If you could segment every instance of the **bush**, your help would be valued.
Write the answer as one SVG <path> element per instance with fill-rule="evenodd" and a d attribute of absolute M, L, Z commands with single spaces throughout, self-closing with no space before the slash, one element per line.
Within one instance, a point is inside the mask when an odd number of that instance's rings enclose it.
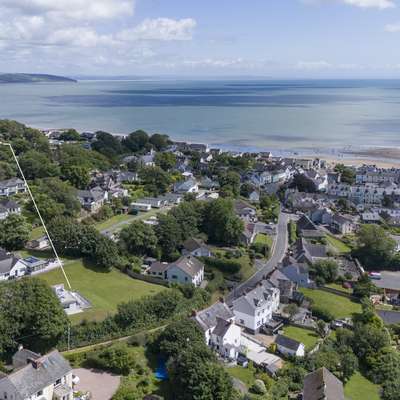
<path fill-rule="evenodd" d="M 312 312 L 313 316 L 318 318 L 328 323 L 334 320 L 335 318 L 331 311 L 325 308 L 318 306 L 313 305 L 312 308 Z"/>
<path fill-rule="evenodd" d="M 225 259 L 210 258 L 206 258 L 205 261 L 206 265 L 217 269 L 224 273 L 233 274 L 237 273 L 239 272 L 241 268 L 241 264 L 238 262 Z"/>
<path fill-rule="evenodd" d="M 251 387 L 250 389 L 253 393 L 258 394 L 265 394 L 267 390 L 266 391 L 266 387 L 263 381 L 259 379 L 257 379 Z"/>

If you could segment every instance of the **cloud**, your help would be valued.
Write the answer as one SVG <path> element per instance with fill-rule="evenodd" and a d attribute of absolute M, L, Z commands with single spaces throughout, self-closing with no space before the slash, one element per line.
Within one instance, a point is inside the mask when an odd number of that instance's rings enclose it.
<path fill-rule="evenodd" d="M 400 32 L 400 22 L 396 23 L 394 23 L 385 25 L 385 31 L 391 33 L 395 33 Z"/>
<path fill-rule="evenodd" d="M 351 5 L 362 8 L 372 8 L 385 9 L 392 8 L 396 7 L 394 1 L 390 0 L 341 0 L 346 4 Z"/>
<path fill-rule="evenodd" d="M 394 0 L 335 0 L 341 3 L 361 8 L 368 8 L 387 9 L 396 7 Z M 301 0 L 302 3 L 309 5 L 313 5 L 326 3 L 332 0 Z"/>
<path fill-rule="evenodd" d="M 171 41 L 175 40 L 179 41 L 192 39 L 193 31 L 196 26 L 196 21 L 191 18 L 180 19 L 178 20 L 167 18 L 157 18 L 155 19 L 146 19 L 134 28 L 121 31 L 116 35 L 117 39 L 126 41 L 143 40 L 147 40 L 152 41 L 156 40 L 161 41 Z"/>
<path fill-rule="evenodd" d="M 0 2 L 2 7 L 14 10 L 25 15 L 45 15 L 49 18 L 64 18 L 80 20 L 105 19 L 112 19 L 119 16 L 133 15 L 135 3 L 135 0 L 3 0 Z"/>
<path fill-rule="evenodd" d="M 332 67 L 332 65 L 326 61 L 322 60 L 318 60 L 320 61 L 300 61 L 295 65 L 296 69 L 309 70 L 315 70 L 328 69 Z"/>

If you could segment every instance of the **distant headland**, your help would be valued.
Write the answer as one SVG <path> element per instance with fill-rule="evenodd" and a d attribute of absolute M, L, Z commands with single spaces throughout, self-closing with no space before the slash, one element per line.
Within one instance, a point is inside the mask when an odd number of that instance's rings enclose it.
<path fill-rule="evenodd" d="M 58 82 L 77 82 L 76 80 L 66 77 L 53 75 L 43 74 L 16 73 L 0 73 L 0 84 L 3 83 L 35 83 Z"/>

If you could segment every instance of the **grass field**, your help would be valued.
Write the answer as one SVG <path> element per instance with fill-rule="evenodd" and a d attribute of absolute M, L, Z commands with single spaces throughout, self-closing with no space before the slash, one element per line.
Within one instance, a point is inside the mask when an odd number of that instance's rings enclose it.
<path fill-rule="evenodd" d="M 241 366 L 237 365 L 237 366 L 227 368 L 227 372 L 233 377 L 240 380 L 241 381 L 248 387 L 250 387 L 254 384 L 255 378 L 254 374 L 254 370 L 250 368 L 245 368 Z"/>
<path fill-rule="evenodd" d="M 303 343 L 305 346 L 307 351 L 308 351 L 315 347 L 316 344 L 319 337 L 316 333 L 310 330 L 292 326 L 285 326 L 284 329 L 284 335 L 288 337 Z"/>
<path fill-rule="evenodd" d="M 128 214 L 120 214 L 112 217 L 95 225 L 96 229 L 100 230 L 100 231 L 108 229 L 113 227 L 113 226 L 122 222 L 128 222 L 135 219 L 135 216 Z"/>
<path fill-rule="evenodd" d="M 66 265 L 65 270 L 73 289 L 76 290 L 92 303 L 92 308 L 82 313 L 71 316 L 72 323 L 79 323 L 82 319 L 93 320 L 102 320 L 108 315 L 116 312 L 119 303 L 140 298 L 145 295 L 152 295 L 167 289 L 161 286 L 133 279 L 122 273 L 117 270 L 112 270 L 109 272 L 105 272 L 95 267 L 89 266 L 85 266 L 81 260 L 77 260 Z M 40 278 L 45 280 L 50 285 L 65 283 L 65 280 L 60 269 L 57 269 L 40 275 Z"/>
<path fill-rule="evenodd" d="M 301 288 L 300 291 L 307 297 L 311 298 L 314 302 L 315 305 L 328 309 L 336 318 L 341 318 L 348 317 L 352 316 L 352 314 L 361 312 L 361 305 L 358 303 L 348 298 L 326 292 L 316 289 L 311 289 Z"/>
<path fill-rule="evenodd" d="M 351 248 L 343 242 L 340 240 L 330 235 L 326 235 L 326 239 L 328 243 L 329 244 L 336 249 L 339 253 L 344 254 L 350 253 L 351 252 Z"/>
<path fill-rule="evenodd" d="M 346 399 L 351 400 L 380 400 L 379 391 L 379 386 L 374 384 L 361 375 L 358 371 L 351 378 L 345 386 L 345 393 Z"/>
<path fill-rule="evenodd" d="M 31 231 L 29 239 L 32 240 L 38 239 L 39 238 L 43 236 L 44 236 L 44 228 L 41 226 L 34 228 Z"/>
<path fill-rule="evenodd" d="M 266 234 L 257 234 L 257 235 L 254 242 L 257 243 L 267 244 L 269 248 L 271 248 L 273 243 L 273 241 L 272 237 Z"/>

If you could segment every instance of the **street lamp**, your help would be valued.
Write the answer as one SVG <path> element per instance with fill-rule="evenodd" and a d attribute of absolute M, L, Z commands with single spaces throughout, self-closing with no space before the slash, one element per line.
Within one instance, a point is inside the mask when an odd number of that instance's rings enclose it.
<path fill-rule="evenodd" d="M 7 146 L 10 150 L 17 165 L 19 171 L 33 203 L 35 210 L 36 210 L 47 237 L 56 257 L 58 263 L 61 269 L 69 288 L 72 289 L 70 282 L 66 274 L 61 261 L 56 250 L 43 219 L 29 186 L 22 170 L 19 163 L 18 159 L 12 146 L 10 143 L 2 142 L 0 140 L 0 145 Z"/>

